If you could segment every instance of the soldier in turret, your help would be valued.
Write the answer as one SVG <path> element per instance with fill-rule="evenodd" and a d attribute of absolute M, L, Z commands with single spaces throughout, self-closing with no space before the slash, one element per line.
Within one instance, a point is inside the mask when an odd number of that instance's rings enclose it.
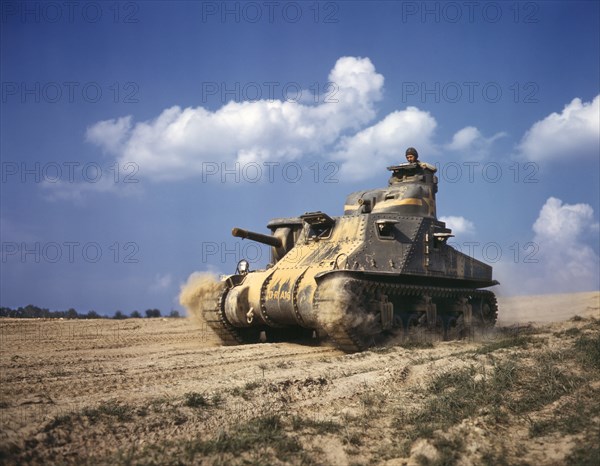
<path fill-rule="evenodd" d="M 436 167 L 430 164 L 423 162 L 418 161 L 418 154 L 417 150 L 413 147 L 408 147 L 405 153 L 406 158 L 408 163 L 416 163 L 421 169 L 430 170 L 433 174 L 437 171 Z"/>
<path fill-rule="evenodd" d="M 405 151 L 406 158 L 408 163 L 395 166 L 388 167 L 388 170 L 392 171 L 392 175 L 388 182 L 389 185 L 400 182 L 409 180 L 413 180 L 418 176 L 426 175 L 427 174 L 432 175 L 438 170 L 435 166 L 418 160 L 418 152 L 414 147 L 410 147 Z M 437 177 L 433 176 L 432 180 L 435 185 L 437 182 Z"/>

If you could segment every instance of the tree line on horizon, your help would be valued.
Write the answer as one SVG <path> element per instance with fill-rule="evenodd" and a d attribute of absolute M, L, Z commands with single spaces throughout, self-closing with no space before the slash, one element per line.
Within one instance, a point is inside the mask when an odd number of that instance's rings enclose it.
<path fill-rule="evenodd" d="M 115 319 L 119 320 L 131 318 L 159 318 L 163 316 L 159 309 L 146 309 L 143 315 L 138 309 L 133 311 L 128 315 L 120 310 L 115 311 L 114 316 L 101 315 L 94 310 L 91 310 L 86 313 L 80 313 L 72 308 L 65 311 L 52 311 L 45 308 L 41 308 L 31 304 L 24 307 L 19 307 L 15 310 L 8 307 L 0 307 L 0 317 L 23 318 L 52 318 L 75 319 Z M 177 318 L 181 317 L 179 311 L 175 310 L 171 310 L 169 314 L 163 317 Z"/>

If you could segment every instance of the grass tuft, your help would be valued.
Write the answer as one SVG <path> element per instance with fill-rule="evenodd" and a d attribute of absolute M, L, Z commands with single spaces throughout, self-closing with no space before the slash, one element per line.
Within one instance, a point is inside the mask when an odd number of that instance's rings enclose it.
<path fill-rule="evenodd" d="M 100 404 L 99 406 L 92 408 L 84 408 L 81 412 L 82 415 L 88 418 L 91 423 L 95 423 L 106 417 L 113 417 L 122 422 L 128 422 L 132 420 L 134 411 L 132 407 L 112 401 L 111 401 Z"/>
<path fill-rule="evenodd" d="M 189 392 L 184 395 L 185 399 L 184 402 L 184 406 L 196 408 L 202 407 L 206 407 L 210 405 L 209 401 L 203 394 L 195 392 Z"/>

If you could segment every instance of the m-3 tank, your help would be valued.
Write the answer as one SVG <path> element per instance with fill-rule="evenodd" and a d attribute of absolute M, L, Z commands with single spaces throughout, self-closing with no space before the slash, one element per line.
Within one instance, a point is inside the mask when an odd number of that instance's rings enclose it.
<path fill-rule="evenodd" d="M 235 274 L 224 278 L 218 299 L 204 310 L 203 318 L 225 344 L 254 343 L 260 341 L 287 341 L 303 335 L 328 335 L 338 347 L 347 352 L 356 352 L 384 342 L 392 336 L 431 331 L 449 338 L 462 336 L 474 328 L 494 326 L 497 315 L 496 298 L 491 291 L 481 289 L 498 284 L 492 277 L 492 267 L 466 255 L 447 244 L 453 232 L 436 217 L 437 176 L 418 162 L 388 167 L 392 174 L 387 187 L 351 193 L 346 200 L 343 216 L 332 217 L 322 212 L 310 212 L 298 217 L 272 219 L 268 224 L 271 236 L 233 228 L 232 235 L 271 245 L 271 262 L 265 270 L 249 271 L 247 261 L 241 260 Z"/>

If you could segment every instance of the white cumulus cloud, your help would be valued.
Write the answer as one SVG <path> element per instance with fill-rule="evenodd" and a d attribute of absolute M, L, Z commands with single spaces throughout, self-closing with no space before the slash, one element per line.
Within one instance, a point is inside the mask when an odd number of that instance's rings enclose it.
<path fill-rule="evenodd" d="M 497 264 L 499 281 L 509 289 L 518 289 L 521 294 L 555 293 L 598 290 L 600 285 L 600 258 L 596 250 L 591 246 L 595 243 L 598 247 L 598 237 L 599 225 L 594 219 L 594 213 L 591 206 L 583 203 L 567 204 L 553 196 L 546 201 L 533 225 L 533 241 L 518 245 L 521 249 L 518 261 Z"/>
<path fill-rule="evenodd" d="M 522 157 L 532 161 L 544 161 L 566 156 L 580 156 L 597 157 L 600 152 L 600 95 L 594 98 L 592 102 L 584 102 L 580 99 L 576 98 L 566 105 L 561 113 L 552 113 L 542 120 L 535 123 L 524 135 L 518 147 Z"/>
<path fill-rule="evenodd" d="M 500 138 L 506 136 L 506 132 L 499 132 L 488 138 L 486 138 L 476 127 L 468 126 L 454 133 L 452 141 L 444 147 L 449 150 L 460 153 L 461 157 L 466 160 L 482 160 L 489 157 L 493 143 Z"/>
<path fill-rule="evenodd" d="M 295 102 L 276 100 L 263 100 L 251 102 L 230 102 L 213 112 L 202 107 L 190 108 L 173 107 L 166 109 L 154 120 L 132 124 L 130 117 L 101 121 L 90 127 L 87 132 L 87 139 L 113 154 L 123 163 L 137 163 L 141 174 L 158 179 L 176 179 L 200 174 L 207 162 L 241 162 L 282 161 L 298 159 L 305 154 L 317 154 L 323 152 L 325 147 L 337 141 L 343 132 L 359 129 L 375 118 L 374 103 L 380 99 L 384 80 L 368 58 L 341 57 L 329 74 L 329 80 L 335 84 L 336 91 L 332 98 L 337 102 L 325 102 L 318 105 L 305 105 Z"/>
<path fill-rule="evenodd" d="M 459 235 L 469 235 L 475 233 L 475 226 L 473 222 L 461 216 L 443 216 L 438 218 L 439 220 L 446 223 L 446 226 L 452 230 L 454 234 Z"/>
<path fill-rule="evenodd" d="M 88 129 L 86 133 L 86 140 L 102 147 L 107 151 L 111 153 L 118 153 L 123 150 L 123 144 L 128 136 L 132 126 L 131 120 L 131 116 L 102 121 L 97 123 Z"/>
<path fill-rule="evenodd" d="M 343 137 L 333 155 L 335 159 L 341 161 L 341 174 L 352 179 L 361 179 L 369 177 L 387 165 L 393 165 L 405 162 L 404 149 L 409 146 L 417 146 L 422 154 L 432 150 L 431 138 L 437 125 L 436 121 L 428 112 L 422 111 L 415 107 L 409 107 L 405 110 L 393 112 L 377 123 L 351 136 Z"/>
<path fill-rule="evenodd" d="M 597 223 L 593 223 L 593 210 L 590 205 L 581 203 L 572 205 L 564 204 L 561 200 L 554 197 L 550 197 L 543 206 L 536 221 L 533 226 L 536 240 L 558 243 L 573 243 L 574 240 L 579 240 L 579 236 L 584 233 L 597 230 Z"/>

